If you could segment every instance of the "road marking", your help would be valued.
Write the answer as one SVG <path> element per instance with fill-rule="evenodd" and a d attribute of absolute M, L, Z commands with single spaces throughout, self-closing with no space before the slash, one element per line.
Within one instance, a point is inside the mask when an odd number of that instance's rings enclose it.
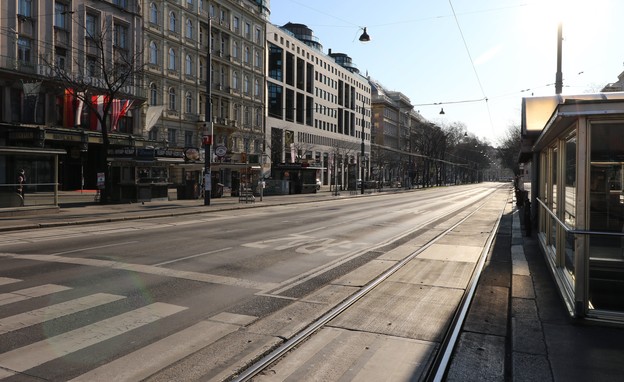
<path fill-rule="evenodd" d="M 44 284 L 46 285 L 35 286 L 37 287 L 28 288 L 8 293 L 4 293 L 0 294 L 0 305 L 5 305 L 20 301 L 43 296 L 71 289 L 70 287 L 52 284 Z"/>
<path fill-rule="evenodd" d="M 143 380 L 168 366 L 215 342 L 226 335 L 238 330 L 241 326 L 216 322 L 203 321 L 147 346 L 90 371 L 69 381 L 78 382 L 138 381 Z"/>
<path fill-rule="evenodd" d="M 164 303 L 156 303 L 113 317 L 101 321 L 75 330 L 4 353 L 0 355 L 0 367 L 17 372 L 22 372 L 45 363 L 112 338 L 187 309 L 188 308 Z"/>
<path fill-rule="evenodd" d="M 226 248 L 219 249 L 212 251 L 206 252 L 194 255 L 188 256 L 181 258 L 163 262 L 152 265 L 158 267 L 160 266 L 177 262 L 206 255 L 220 252 L 232 249 L 232 247 L 228 247 Z"/>
<path fill-rule="evenodd" d="M 124 245 L 138 243 L 138 241 L 130 241 L 128 242 L 124 242 L 105 245 L 92 247 L 82 248 L 68 251 L 53 253 L 52 256 L 56 256 L 68 254 L 73 253 L 82 252 L 97 249 L 107 248 Z"/>
<path fill-rule="evenodd" d="M 36 261 L 62 263 L 97 267 L 122 270 L 182 279 L 203 282 L 232 286 L 251 289 L 258 289 L 263 291 L 273 289 L 279 285 L 278 283 L 261 282 L 224 276 L 188 271 L 181 271 L 149 265 L 133 264 L 107 260 L 92 259 L 65 257 L 53 255 L 25 255 L 5 253 L 0 253 L 0 257 L 6 257 L 20 259 L 24 259 Z"/>
<path fill-rule="evenodd" d="M 22 281 L 23 280 L 10 278 L 4 277 L 0 277 L 0 286 L 18 282 Z"/>
<path fill-rule="evenodd" d="M 111 294 L 100 293 L 80 298 L 38 309 L 12 316 L 0 319 L 0 335 L 42 323 L 46 321 L 69 315 L 78 312 L 125 298 L 124 296 L 113 295 Z"/>

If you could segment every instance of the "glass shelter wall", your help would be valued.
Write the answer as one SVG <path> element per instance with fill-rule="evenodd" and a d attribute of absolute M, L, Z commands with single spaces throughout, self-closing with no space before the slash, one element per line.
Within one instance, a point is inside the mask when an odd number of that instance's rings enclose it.
<path fill-rule="evenodd" d="M 595 309 L 620 311 L 624 312 L 624 236 L 617 235 L 624 232 L 624 193 L 623 189 L 624 143 L 622 136 L 624 132 L 624 122 L 616 123 L 593 123 L 590 128 L 591 145 L 590 162 L 589 230 L 617 234 L 615 235 L 589 235 L 589 286 L 588 290 L 591 307 Z"/>

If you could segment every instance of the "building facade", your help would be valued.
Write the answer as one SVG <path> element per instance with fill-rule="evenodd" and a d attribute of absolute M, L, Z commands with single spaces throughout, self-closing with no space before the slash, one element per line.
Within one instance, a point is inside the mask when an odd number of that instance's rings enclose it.
<path fill-rule="evenodd" d="M 286 176 L 293 176 L 293 171 L 278 171 L 280 165 L 293 164 L 303 164 L 317 169 L 316 177 L 324 185 L 355 189 L 357 180 L 363 171 L 365 180 L 369 177 L 371 128 L 370 124 L 371 92 L 367 79 L 360 75 L 355 66 L 345 54 L 324 54 L 322 44 L 305 25 L 290 23 L 280 27 L 268 23 L 267 30 L 267 117 L 266 131 L 267 151 L 272 167 L 271 177 L 281 181 Z"/>
<path fill-rule="evenodd" d="M 138 4 L 127 0 L 91 1 L 61 0 L 52 1 L 11 0 L 1 2 L 0 35 L 0 146 L 33 147 L 66 151 L 59 165 L 58 181 L 62 189 L 96 188 L 96 164 L 104 155 L 104 138 L 96 114 L 100 97 L 109 91 L 103 75 L 108 63 L 123 61 L 127 62 L 140 51 L 142 38 L 141 19 Z M 144 96 L 140 77 L 131 72 L 123 87 L 116 89 L 115 102 L 111 99 L 108 142 L 113 148 L 134 145 L 137 139 L 132 136 L 140 132 L 141 116 L 129 110 L 111 109 L 122 100 L 131 100 L 136 105 L 141 105 Z M 54 182 L 35 168 L 25 168 L 31 175 L 32 184 Z M 2 176 L 5 182 L 12 169 L 4 167 Z M 85 93 L 87 86 L 91 92 Z"/>

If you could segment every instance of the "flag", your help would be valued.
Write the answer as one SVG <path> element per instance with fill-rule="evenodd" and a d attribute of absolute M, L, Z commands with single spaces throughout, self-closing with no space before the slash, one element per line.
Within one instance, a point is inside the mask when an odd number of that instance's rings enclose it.
<path fill-rule="evenodd" d="M 147 133 L 148 132 L 154 127 L 160 117 L 161 116 L 164 109 L 164 105 L 162 105 L 154 106 L 150 105 L 146 113 L 146 119 L 145 117 L 146 123 L 145 129 Z"/>
<path fill-rule="evenodd" d="M 93 105 L 93 109 L 91 114 L 90 129 L 96 131 L 101 131 L 102 129 L 99 117 L 103 116 L 104 104 L 106 96 L 101 95 L 91 96 L 91 104 Z"/>
<path fill-rule="evenodd" d="M 74 127 L 74 93 L 73 89 L 66 88 L 64 93 L 63 108 L 63 127 Z"/>
<path fill-rule="evenodd" d="M 115 131 L 118 129 L 118 123 L 120 119 L 125 115 L 131 106 L 134 100 L 122 100 L 114 99 L 112 102 L 112 130 Z"/>
<path fill-rule="evenodd" d="M 75 109 L 74 113 L 75 117 L 74 119 L 75 125 L 76 127 L 81 125 L 82 113 L 84 102 L 85 93 L 83 92 L 77 92 L 76 95 L 74 105 L 75 103 Z"/>

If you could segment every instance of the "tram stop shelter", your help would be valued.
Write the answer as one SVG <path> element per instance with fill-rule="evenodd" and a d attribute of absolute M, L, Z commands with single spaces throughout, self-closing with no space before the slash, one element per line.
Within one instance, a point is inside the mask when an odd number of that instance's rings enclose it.
<path fill-rule="evenodd" d="M 521 151 L 519 160 L 526 168 L 530 167 L 529 178 L 524 180 L 530 187 L 531 212 L 531 222 L 542 250 L 571 316 L 579 318 L 624 324 L 624 92 L 576 95 L 575 96 L 529 97 L 522 100 Z"/>

